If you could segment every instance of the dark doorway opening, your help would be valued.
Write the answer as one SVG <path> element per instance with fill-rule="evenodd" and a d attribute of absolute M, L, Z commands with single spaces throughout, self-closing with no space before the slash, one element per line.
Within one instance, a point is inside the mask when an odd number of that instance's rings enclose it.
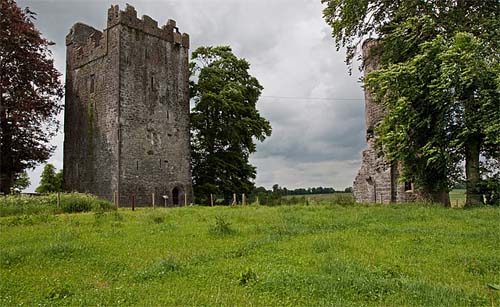
<path fill-rule="evenodd" d="M 179 190 L 176 186 L 172 191 L 172 199 L 173 205 L 178 206 L 179 204 Z"/>

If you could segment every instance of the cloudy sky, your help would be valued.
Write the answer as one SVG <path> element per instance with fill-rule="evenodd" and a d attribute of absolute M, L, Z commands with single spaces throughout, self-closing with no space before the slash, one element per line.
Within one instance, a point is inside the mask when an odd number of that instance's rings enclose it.
<path fill-rule="evenodd" d="M 360 164 L 361 151 L 364 147 L 364 103 L 356 64 L 351 77 L 344 62 L 345 53 L 336 51 L 329 29 L 322 17 L 322 5 L 320 0 L 133 0 L 127 1 L 81 0 L 18 0 L 20 7 L 28 6 L 38 14 L 36 24 L 44 36 L 57 44 L 52 48 L 57 69 L 65 74 L 65 36 L 74 23 L 82 22 L 101 30 L 105 28 L 108 8 L 113 4 L 119 4 L 122 10 L 127 2 L 135 7 L 139 16 L 148 15 L 163 25 L 167 19 L 175 19 L 180 31 L 190 34 L 192 52 L 199 46 L 216 45 L 230 45 L 237 56 L 245 58 L 251 63 L 251 72 L 265 88 L 258 104 L 261 115 L 270 121 L 273 129 L 272 136 L 257 146 L 257 152 L 250 159 L 257 168 L 256 185 L 269 188 L 275 183 L 288 188 L 325 186 L 343 189 L 351 185 Z M 49 162 L 62 169 L 62 156 L 63 136 L 61 132 L 53 141 L 58 148 Z M 28 190 L 32 191 L 37 187 L 42 166 L 30 173 L 32 184 Z"/>

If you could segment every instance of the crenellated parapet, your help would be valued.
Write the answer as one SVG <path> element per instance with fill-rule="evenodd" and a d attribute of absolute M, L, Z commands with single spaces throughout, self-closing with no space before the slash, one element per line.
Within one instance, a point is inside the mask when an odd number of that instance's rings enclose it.
<path fill-rule="evenodd" d="M 118 5 L 112 5 L 108 10 L 108 14 L 107 27 L 108 29 L 119 24 L 121 24 L 148 34 L 169 42 L 183 46 L 185 48 L 189 48 L 189 35 L 185 33 L 180 33 L 175 21 L 170 19 L 160 28 L 157 21 L 146 15 L 143 15 L 141 19 L 137 18 L 137 12 L 133 6 L 127 4 L 125 10 L 121 11 Z"/>
<path fill-rule="evenodd" d="M 189 49 L 189 35 L 185 33 L 180 33 L 175 21 L 170 19 L 160 28 L 157 21 L 148 16 L 143 15 L 141 19 L 137 18 L 137 13 L 134 7 L 127 4 L 126 9 L 121 11 L 118 5 L 112 5 L 108 10 L 107 28 L 102 32 L 92 27 L 82 23 L 76 23 L 71 29 L 69 33 L 66 37 L 66 45 L 69 51 L 68 56 L 68 64 L 73 68 L 78 68 L 107 55 L 109 42 L 109 30 L 118 25 L 122 25 L 134 29 L 143 33 L 182 47 Z"/>

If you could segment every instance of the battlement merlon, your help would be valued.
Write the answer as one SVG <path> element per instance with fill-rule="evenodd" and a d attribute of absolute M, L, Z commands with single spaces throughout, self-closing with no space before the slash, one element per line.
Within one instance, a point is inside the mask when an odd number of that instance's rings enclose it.
<path fill-rule="evenodd" d="M 131 28 L 139 30 L 147 34 L 152 35 L 166 41 L 181 45 L 185 48 L 189 48 L 189 35 L 185 33 L 180 33 L 175 21 L 169 19 L 166 24 L 159 28 L 158 26 L 158 22 L 146 15 L 143 15 L 141 19 L 137 19 L 137 12 L 133 6 L 127 4 L 125 10 L 121 11 L 118 5 L 112 5 L 108 10 L 108 14 L 107 27 L 108 29 L 118 24 L 126 25 Z"/>

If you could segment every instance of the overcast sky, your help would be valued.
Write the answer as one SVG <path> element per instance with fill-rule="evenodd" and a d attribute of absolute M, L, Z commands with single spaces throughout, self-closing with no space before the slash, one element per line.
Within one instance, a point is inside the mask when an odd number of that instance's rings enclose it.
<path fill-rule="evenodd" d="M 264 87 L 258 106 L 262 116 L 269 120 L 273 129 L 272 136 L 257 146 L 257 152 L 251 158 L 251 163 L 257 166 L 256 185 L 270 188 L 275 183 L 288 188 L 326 186 L 341 189 L 351 186 L 361 162 L 361 151 L 364 147 L 364 102 L 356 63 L 351 77 L 344 62 L 345 53 L 336 51 L 331 31 L 322 18 L 323 5 L 320 0 L 139 0 L 134 1 L 68 0 L 17 1 L 20 7 L 28 6 L 38 14 L 36 25 L 45 37 L 57 43 L 52 49 L 57 69 L 65 75 L 65 37 L 72 25 L 77 22 L 82 22 L 101 30 L 106 26 L 107 10 L 111 4 L 119 4 L 123 10 L 127 1 L 138 10 L 138 16 L 149 15 L 161 25 L 168 19 L 175 19 L 180 30 L 190 35 L 192 52 L 199 46 L 230 45 L 236 55 L 247 59 L 251 65 L 251 72 Z M 62 159 L 63 136 L 62 131 L 52 142 L 58 147 L 49 162 L 59 168 L 63 168 Z M 38 186 L 42 165 L 30 174 L 32 184 L 27 191 L 32 191 Z"/>

